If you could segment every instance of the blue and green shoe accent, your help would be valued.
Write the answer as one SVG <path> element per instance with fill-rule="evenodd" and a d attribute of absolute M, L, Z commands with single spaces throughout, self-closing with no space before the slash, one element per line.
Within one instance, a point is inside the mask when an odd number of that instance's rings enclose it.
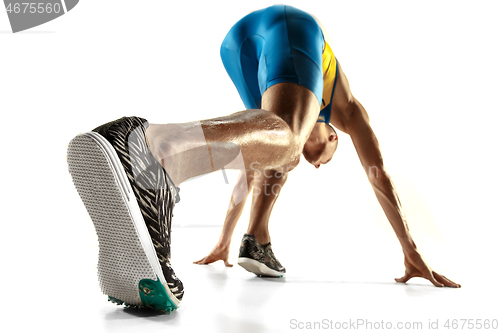
<path fill-rule="evenodd" d="M 157 276 L 157 280 L 146 279 L 142 279 L 139 283 L 138 287 L 140 296 L 143 306 L 137 306 L 129 304 L 118 299 L 114 297 L 108 296 L 108 301 L 109 301 L 118 305 L 124 305 L 127 307 L 147 307 L 161 312 L 170 314 L 170 313 L 178 308 L 175 304 L 170 298 L 164 287 Z"/>

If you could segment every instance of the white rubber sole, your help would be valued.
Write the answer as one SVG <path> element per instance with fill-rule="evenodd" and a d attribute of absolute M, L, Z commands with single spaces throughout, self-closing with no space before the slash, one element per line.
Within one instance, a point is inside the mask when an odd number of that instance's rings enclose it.
<path fill-rule="evenodd" d="M 255 274 L 259 276 L 278 277 L 283 277 L 285 274 L 274 270 L 270 268 L 256 260 L 248 258 L 238 258 L 238 265 L 239 265 L 248 271 Z"/>
<path fill-rule="evenodd" d="M 122 165 L 114 149 L 108 141 L 98 133 L 88 132 L 76 136 L 68 146 L 67 157 L 69 170 L 76 188 L 94 224 L 99 243 L 98 276 L 102 292 L 118 303 L 122 302 L 128 305 L 141 306 L 152 304 L 144 304 L 145 296 L 153 297 L 148 287 L 144 293 L 144 287 L 140 287 L 141 280 L 147 279 L 160 282 L 169 298 L 171 306 L 164 309 L 162 304 L 158 307 L 168 312 L 178 307 L 180 302 L 171 292 L 164 277 L 156 252 L 136 199 Z"/>

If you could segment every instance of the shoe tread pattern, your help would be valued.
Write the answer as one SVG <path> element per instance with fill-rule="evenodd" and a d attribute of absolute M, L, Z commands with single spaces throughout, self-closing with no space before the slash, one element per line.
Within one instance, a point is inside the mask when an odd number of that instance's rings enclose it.
<path fill-rule="evenodd" d="M 132 305 L 142 306 L 138 286 L 141 279 L 155 279 L 156 275 L 147 258 L 146 254 L 143 249 L 125 198 L 120 190 L 116 176 L 112 170 L 109 158 L 97 142 L 89 136 L 83 134 L 73 138 L 68 147 L 68 166 L 75 186 L 94 224 L 99 243 L 98 276 L 101 289 L 104 294 Z"/>

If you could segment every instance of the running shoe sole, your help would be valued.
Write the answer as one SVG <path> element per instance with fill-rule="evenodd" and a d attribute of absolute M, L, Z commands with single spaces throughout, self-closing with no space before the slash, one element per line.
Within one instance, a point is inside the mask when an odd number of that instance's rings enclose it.
<path fill-rule="evenodd" d="M 98 276 L 101 289 L 111 302 L 140 307 L 145 306 L 160 311 L 169 313 L 179 307 L 180 302 L 169 289 L 141 212 L 123 167 L 112 145 L 102 136 L 94 131 L 77 135 L 68 145 L 67 157 L 69 169 L 74 184 L 93 222 L 99 241 Z"/>
<path fill-rule="evenodd" d="M 274 270 L 270 268 L 264 264 L 256 260 L 250 258 L 240 257 L 242 258 L 238 258 L 238 265 L 239 265 L 248 271 L 262 277 L 283 277 L 284 275 L 285 274 Z"/>

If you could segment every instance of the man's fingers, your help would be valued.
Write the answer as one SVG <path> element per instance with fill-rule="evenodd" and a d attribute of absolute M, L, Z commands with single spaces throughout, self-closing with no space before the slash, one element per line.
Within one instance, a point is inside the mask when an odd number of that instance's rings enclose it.
<path fill-rule="evenodd" d="M 196 261 L 193 262 L 193 264 L 203 265 L 207 265 L 215 262 L 219 260 L 223 260 L 226 267 L 233 267 L 233 265 L 229 263 L 227 259 L 215 258 L 214 260 L 214 257 L 207 256 L 200 260 Z"/>
<path fill-rule="evenodd" d="M 461 288 L 461 285 L 452 281 L 444 276 L 445 275 L 441 275 L 435 272 L 433 272 L 433 274 L 437 280 L 445 286 L 447 287 L 456 288 Z"/>
<path fill-rule="evenodd" d="M 194 264 L 205 265 L 210 263 L 212 262 L 208 262 L 207 257 L 204 257 L 203 259 L 193 262 Z"/>
<path fill-rule="evenodd" d="M 438 287 L 442 287 L 461 288 L 461 285 L 454 282 L 450 280 L 444 276 L 439 274 L 435 272 L 430 272 L 429 276 L 425 278 L 431 282 L 434 286 Z M 423 277 L 419 275 L 413 275 L 406 273 L 403 277 L 399 278 L 395 278 L 395 281 L 399 283 L 405 283 L 409 280 L 414 277 Z"/>
<path fill-rule="evenodd" d="M 434 272 L 430 272 L 430 275 L 427 277 L 426 278 L 437 287 L 444 287 L 445 285 L 437 280 L 434 275 Z"/>

